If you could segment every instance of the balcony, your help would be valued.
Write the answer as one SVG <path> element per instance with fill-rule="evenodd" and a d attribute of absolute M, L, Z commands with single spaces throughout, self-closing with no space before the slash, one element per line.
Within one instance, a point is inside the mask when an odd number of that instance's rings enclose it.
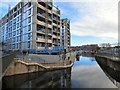
<path fill-rule="evenodd" d="M 45 14 L 43 13 L 37 13 L 38 16 L 45 18 Z"/>
<path fill-rule="evenodd" d="M 41 25 L 46 26 L 46 23 L 42 21 L 37 20 L 37 23 Z"/>
<path fill-rule="evenodd" d="M 60 10 L 58 8 L 54 7 L 53 8 L 53 13 L 57 15 L 58 16 L 59 15 L 60 17 Z"/>
<path fill-rule="evenodd" d="M 52 6 L 53 2 L 52 4 L 52 0 L 42 0 L 40 1 L 45 2 L 49 5 Z"/>
<path fill-rule="evenodd" d="M 58 28 L 57 33 L 60 34 L 60 30 Z"/>
<path fill-rule="evenodd" d="M 52 14 L 52 10 L 49 10 L 48 8 L 48 13 Z"/>
<path fill-rule="evenodd" d="M 48 49 L 52 50 L 52 47 L 48 47 Z"/>
<path fill-rule="evenodd" d="M 70 35 L 66 35 L 68 36 L 69 39 L 70 37 Z"/>
<path fill-rule="evenodd" d="M 53 38 L 57 38 L 57 36 L 55 35 L 53 35 Z"/>
<path fill-rule="evenodd" d="M 54 29 L 53 32 L 57 32 L 57 29 Z"/>
<path fill-rule="evenodd" d="M 52 32 L 48 32 L 48 35 L 52 35 Z"/>
<path fill-rule="evenodd" d="M 57 20 L 56 14 L 54 17 L 53 15 L 53 20 Z"/>
<path fill-rule="evenodd" d="M 47 27 L 52 28 L 52 25 L 50 24 L 47 25 L 49 26 Z"/>
<path fill-rule="evenodd" d="M 46 10 L 46 8 L 40 4 L 37 4 L 37 7 L 42 8 L 40 9 Z"/>
<path fill-rule="evenodd" d="M 60 25 L 57 26 L 60 28 Z"/>
<path fill-rule="evenodd" d="M 49 15 L 48 20 L 52 21 L 52 17 L 50 16 Z"/>
<path fill-rule="evenodd" d="M 58 45 L 57 41 L 53 41 L 54 46 L 55 45 Z"/>
<path fill-rule="evenodd" d="M 39 29 L 38 28 L 37 33 L 44 34 L 45 34 L 45 29 Z"/>
<path fill-rule="evenodd" d="M 60 39 L 60 36 L 58 36 L 58 39 Z"/>
<path fill-rule="evenodd" d="M 57 27 L 57 24 L 56 23 L 52 23 L 54 24 L 52 25 Z"/>
<path fill-rule="evenodd" d="M 45 48 L 43 47 L 37 46 L 36 45 L 37 49 L 43 50 Z"/>
<path fill-rule="evenodd" d="M 52 40 L 48 39 L 48 43 L 52 43 Z"/>
<path fill-rule="evenodd" d="M 45 38 L 41 38 L 37 37 L 36 41 L 39 42 L 45 42 Z"/>

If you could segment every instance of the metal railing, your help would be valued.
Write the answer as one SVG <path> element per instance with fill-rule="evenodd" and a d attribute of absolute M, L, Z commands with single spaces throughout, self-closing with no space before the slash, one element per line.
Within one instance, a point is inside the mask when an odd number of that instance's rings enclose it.
<path fill-rule="evenodd" d="M 109 52 L 98 52 L 96 55 L 102 56 L 108 58 L 112 59 L 113 60 L 120 61 L 120 58 L 119 53 L 117 53 L 111 52 L 113 53 Z"/>
<path fill-rule="evenodd" d="M 40 56 L 39 55 L 37 56 L 33 55 L 33 56 L 26 55 L 22 55 L 16 56 L 18 57 L 13 59 L 16 60 L 21 60 L 28 63 L 36 63 L 41 64 L 45 66 L 60 66 L 71 65 L 69 64 L 73 63 L 74 60 L 71 60 L 75 57 L 75 53 L 69 54 L 71 53 L 67 53 L 65 58 L 63 61 L 63 54 L 59 55 L 58 56 L 57 60 L 53 61 L 52 59 L 52 61 L 48 58 L 44 59 Z M 55 57 L 53 56 L 52 56 L 50 57 Z"/>

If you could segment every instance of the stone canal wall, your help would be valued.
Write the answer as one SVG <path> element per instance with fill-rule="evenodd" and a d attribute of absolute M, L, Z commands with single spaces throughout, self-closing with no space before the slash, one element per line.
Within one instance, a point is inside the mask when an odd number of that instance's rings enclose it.
<path fill-rule="evenodd" d="M 10 66 L 6 69 L 5 74 L 5 76 L 13 75 L 17 74 L 30 73 L 31 72 L 42 71 L 46 69 L 45 67 L 39 64 L 35 63 L 27 63 L 23 61 L 19 60 L 18 61 L 12 62 Z"/>
<path fill-rule="evenodd" d="M 67 65 L 65 61 L 64 60 L 63 64 L 61 64 L 57 63 L 52 65 L 48 64 L 46 64 L 46 65 L 41 63 L 35 62 L 37 63 L 33 62 L 27 62 L 23 60 L 17 60 L 12 62 L 5 71 L 4 74 L 4 76 L 8 76 L 20 74 L 29 73 L 41 71 L 54 70 L 60 69 L 64 69 L 72 67 L 74 63 L 75 58 L 75 54 L 72 54 L 70 57 L 70 58 L 72 62 L 68 64 Z M 69 61 L 67 60 L 66 60 L 67 62 Z"/>
<path fill-rule="evenodd" d="M 109 58 L 102 56 L 97 55 L 96 57 L 95 55 L 96 60 L 98 60 L 102 63 L 111 68 L 115 70 L 120 71 L 120 61 L 118 60 L 114 60 L 114 58 L 112 59 L 113 58 Z"/>
<path fill-rule="evenodd" d="M 17 61 L 16 61 L 12 63 L 11 64 L 8 68 L 9 69 L 6 69 L 4 76 L 9 76 L 18 74 L 29 73 L 41 71 L 54 70 L 59 69 L 63 69 L 67 68 L 72 67 L 73 63 L 69 64 L 71 65 L 57 66 L 45 66 L 41 64 L 35 63 L 27 63 L 23 61 L 19 60 Z"/>
<path fill-rule="evenodd" d="M 118 62 L 113 62 L 112 60 L 110 60 L 108 58 L 107 59 L 103 57 L 96 57 L 96 60 L 99 65 L 107 76 L 108 76 L 109 79 L 119 88 L 120 88 L 120 70 L 119 70 L 120 69 L 119 66 L 120 64 Z M 113 65 L 117 67 L 113 67 Z M 117 63 L 117 64 L 116 64 Z M 119 64 L 119 65 L 118 64 Z M 119 69 L 118 68 L 119 68 Z"/>

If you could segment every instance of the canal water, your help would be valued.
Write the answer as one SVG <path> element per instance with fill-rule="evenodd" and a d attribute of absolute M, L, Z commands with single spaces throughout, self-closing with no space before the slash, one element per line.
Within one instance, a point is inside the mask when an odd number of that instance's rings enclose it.
<path fill-rule="evenodd" d="M 102 69 L 97 62 L 94 57 L 90 57 L 80 56 L 80 58 L 77 62 L 75 59 L 75 62 L 72 68 L 65 69 L 53 71 L 41 72 L 34 73 L 28 74 L 17 75 L 8 77 L 3 77 L 3 88 L 117 88 L 112 82 L 106 74 Z"/>
<path fill-rule="evenodd" d="M 97 63 L 94 57 L 85 57 L 81 56 L 79 61 L 77 61 L 75 62 L 73 67 L 72 70 L 72 74 L 71 78 L 72 82 L 72 88 L 114 88 L 116 87 L 109 79 Z"/>

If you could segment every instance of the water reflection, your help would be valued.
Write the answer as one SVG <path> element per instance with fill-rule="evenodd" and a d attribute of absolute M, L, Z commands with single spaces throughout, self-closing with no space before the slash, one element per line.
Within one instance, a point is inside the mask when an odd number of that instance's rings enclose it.
<path fill-rule="evenodd" d="M 92 61 L 90 57 L 85 57 L 81 56 L 80 59 L 80 61 L 79 62 L 75 62 L 74 66 L 72 70 L 72 74 L 71 79 L 72 86 L 70 87 L 75 88 L 116 88 L 116 87 L 108 78 L 104 73 L 95 60 L 94 56 L 93 58 L 92 56 Z"/>
<path fill-rule="evenodd" d="M 3 88 L 70 88 L 71 86 L 71 68 L 68 69 L 60 70 L 46 72 L 42 72 L 27 74 L 18 75 L 14 76 L 6 77 L 3 78 Z M 9 82 L 11 83 L 8 83 Z"/>

